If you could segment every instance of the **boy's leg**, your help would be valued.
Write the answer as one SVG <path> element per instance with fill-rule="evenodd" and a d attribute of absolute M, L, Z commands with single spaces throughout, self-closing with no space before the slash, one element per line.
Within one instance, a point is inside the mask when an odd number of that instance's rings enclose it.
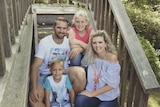
<path fill-rule="evenodd" d="M 69 67 L 67 70 L 69 76 L 72 84 L 73 84 L 73 88 L 77 94 L 78 93 L 82 91 L 83 90 L 84 90 L 86 83 L 86 75 L 84 69 L 82 67 L 74 66 L 73 67 Z"/>

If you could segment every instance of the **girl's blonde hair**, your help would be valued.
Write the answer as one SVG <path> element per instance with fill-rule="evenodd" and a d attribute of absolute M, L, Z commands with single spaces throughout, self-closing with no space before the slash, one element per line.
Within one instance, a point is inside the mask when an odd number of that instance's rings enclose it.
<path fill-rule="evenodd" d="M 87 51 L 86 52 L 87 60 L 86 60 L 88 64 L 93 64 L 96 57 L 96 55 L 92 45 L 93 39 L 95 37 L 103 37 L 104 40 L 107 45 L 106 51 L 108 51 L 116 55 L 117 55 L 117 53 L 116 49 L 111 40 L 110 36 L 103 30 L 97 30 L 97 31 L 92 34 L 91 34 L 89 42 Z"/>
<path fill-rule="evenodd" d="M 89 18 L 87 12 L 84 10 L 81 10 L 77 11 L 73 17 L 72 22 L 73 27 L 74 26 L 75 20 L 76 18 L 81 16 L 85 18 L 88 24 L 87 27 L 89 26 Z"/>

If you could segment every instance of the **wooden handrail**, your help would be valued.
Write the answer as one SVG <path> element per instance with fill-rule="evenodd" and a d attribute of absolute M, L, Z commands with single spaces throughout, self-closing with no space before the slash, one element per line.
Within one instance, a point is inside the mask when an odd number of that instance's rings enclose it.
<path fill-rule="evenodd" d="M 125 10 L 123 5 L 122 5 L 121 1 L 113 0 L 108 0 L 115 19 L 122 36 L 125 43 L 125 47 L 126 47 L 133 64 L 135 68 L 141 84 L 143 89 L 144 89 L 144 92 L 148 92 L 152 91 L 156 89 L 159 89 L 160 87 L 157 81 L 153 71 L 149 63 L 147 58 L 141 45 L 134 29 L 131 23 Z"/>

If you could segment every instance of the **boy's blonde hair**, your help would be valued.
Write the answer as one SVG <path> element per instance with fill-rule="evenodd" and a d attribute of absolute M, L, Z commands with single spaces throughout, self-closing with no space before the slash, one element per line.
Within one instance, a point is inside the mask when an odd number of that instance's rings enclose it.
<path fill-rule="evenodd" d="M 63 65 L 64 65 L 64 61 L 63 60 L 58 58 L 54 58 L 51 63 L 50 66 L 51 69 L 55 64 L 60 64 L 62 61 Z M 63 66 L 63 67 L 64 67 L 64 66 Z"/>

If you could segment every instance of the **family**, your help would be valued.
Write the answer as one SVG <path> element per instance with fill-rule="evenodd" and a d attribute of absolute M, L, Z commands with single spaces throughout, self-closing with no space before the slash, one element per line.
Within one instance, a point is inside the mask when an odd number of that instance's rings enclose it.
<path fill-rule="evenodd" d="M 118 97 L 120 93 L 119 89 L 120 77 L 120 67 L 119 62 L 117 56 L 116 49 L 111 40 L 109 35 L 104 30 L 100 30 L 94 31 L 89 25 L 89 20 L 86 10 L 79 10 L 74 14 L 72 22 L 72 26 L 69 30 L 68 21 L 63 17 L 57 17 L 53 24 L 53 34 L 45 37 L 40 41 L 38 46 L 36 50 L 33 62 L 31 66 L 30 80 L 29 101 L 30 107 L 117 107 L 118 103 Z"/>

